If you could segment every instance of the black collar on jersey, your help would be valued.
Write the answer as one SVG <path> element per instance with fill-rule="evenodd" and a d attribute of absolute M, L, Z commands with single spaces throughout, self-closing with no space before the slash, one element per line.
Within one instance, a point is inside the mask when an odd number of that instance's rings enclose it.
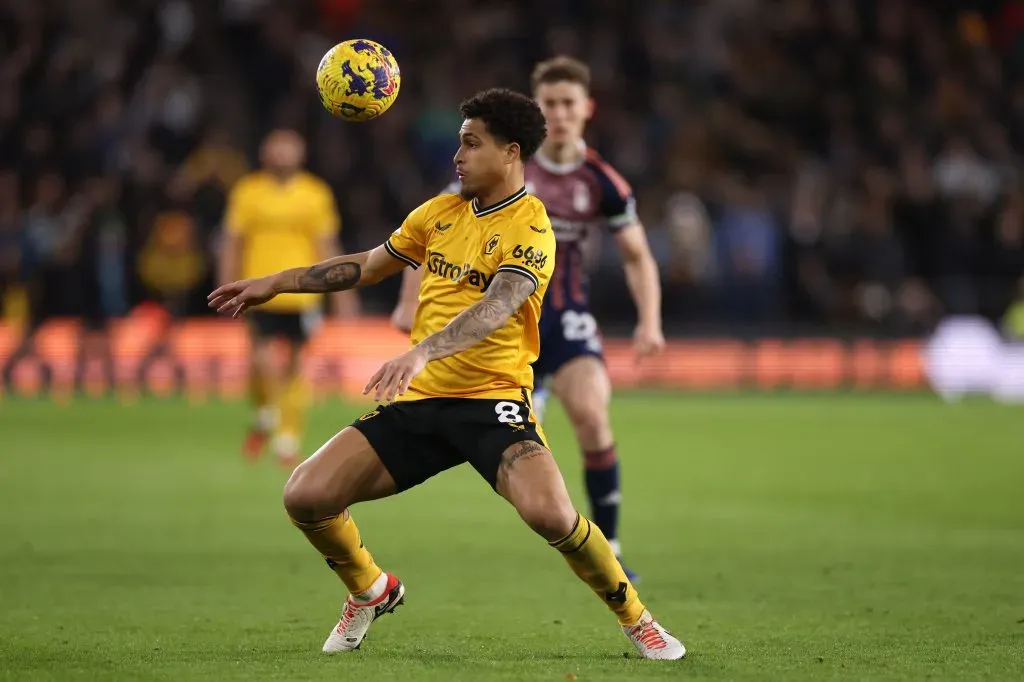
<path fill-rule="evenodd" d="M 478 199 L 474 198 L 472 202 L 472 207 L 476 217 L 483 217 L 496 212 L 514 203 L 527 195 L 525 184 L 521 189 L 512 195 L 490 206 L 481 208 Z"/>

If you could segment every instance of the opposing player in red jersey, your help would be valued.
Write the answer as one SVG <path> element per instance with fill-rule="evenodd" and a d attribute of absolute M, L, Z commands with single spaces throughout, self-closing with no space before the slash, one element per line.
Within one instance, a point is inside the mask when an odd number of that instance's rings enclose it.
<path fill-rule="evenodd" d="M 661 315 L 661 295 L 658 268 L 650 252 L 644 229 L 637 216 L 634 197 L 628 182 L 584 143 L 584 129 L 595 108 L 590 95 L 590 70 L 585 64 L 569 57 L 557 57 L 537 65 L 532 75 L 533 94 L 545 117 L 548 135 L 538 154 L 526 165 L 527 190 L 543 201 L 557 239 L 556 267 L 540 321 L 541 352 L 533 367 L 538 389 L 534 394 L 534 412 L 539 420 L 543 407 L 545 382 L 562 402 L 574 428 L 583 455 L 586 486 L 593 519 L 609 539 L 621 563 L 622 551 L 618 536 L 620 493 L 619 463 L 609 417 L 611 386 L 603 358 L 600 331 L 590 310 L 582 244 L 592 230 L 605 229 L 612 233 L 622 256 L 627 282 L 638 311 L 638 322 L 633 339 L 638 356 L 652 355 L 664 349 Z M 416 309 L 419 275 L 407 270 L 401 297 L 392 319 L 400 329 L 409 330 Z M 631 580 L 637 581 L 636 574 L 626 569 Z"/>

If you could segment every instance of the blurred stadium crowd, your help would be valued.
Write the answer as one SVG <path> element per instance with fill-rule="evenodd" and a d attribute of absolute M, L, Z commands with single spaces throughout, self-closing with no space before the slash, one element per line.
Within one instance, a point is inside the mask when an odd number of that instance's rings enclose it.
<path fill-rule="evenodd" d="M 204 313 L 226 191 L 255 163 L 259 139 L 274 126 L 295 127 L 310 140 L 309 166 L 334 187 L 343 217 L 342 247 L 349 252 L 377 246 L 409 210 L 450 180 L 460 98 L 494 84 L 526 90 L 532 62 L 560 51 L 587 59 L 593 67 L 598 108 L 590 140 L 632 183 L 663 274 L 667 331 L 754 324 L 758 330 L 805 327 L 893 334 L 925 332 L 944 314 L 976 312 L 997 320 L 1024 292 L 1024 201 L 1021 154 L 1024 142 L 1024 1 L 799 0 L 503 0 L 270 2 L 261 0 L 6 0 L 0 4 L 0 277 L 9 316 L 81 315 L 99 324 L 144 300 L 158 300 L 178 315 Z M 331 119 L 315 100 L 313 72 L 329 45 L 352 35 L 373 38 L 393 49 L 403 69 L 402 92 L 394 108 L 379 121 L 356 126 Z M 610 326 L 634 316 L 612 249 L 602 249 L 594 265 L 597 313 Z M 362 293 L 363 310 L 386 311 L 393 302 L 397 284 Z"/>

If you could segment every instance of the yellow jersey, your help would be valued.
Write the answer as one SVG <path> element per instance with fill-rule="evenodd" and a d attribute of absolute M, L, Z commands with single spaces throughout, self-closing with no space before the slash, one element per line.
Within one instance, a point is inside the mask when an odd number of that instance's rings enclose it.
<path fill-rule="evenodd" d="M 312 174 L 301 171 L 283 182 L 267 172 L 255 172 L 242 178 L 230 192 L 225 220 L 227 231 L 242 238 L 241 277 L 247 278 L 263 276 L 294 267 L 304 267 L 323 259 L 317 246 L 321 238 L 334 238 L 339 233 L 340 221 L 332 191 L 326 183 Z M 320 294 L 284 294 L 276 297 L 258 309 L 274 312 L 300 312 L 319 306 L 322 300 Z"/>
<path fill-rule="evenodd" d="M 414 344 L 444 328 L 452 319 L 482 298 L 495 273 L 507 271 L 530 278 L 536 285 L 535 291 L 505 326 L 470 348 L 449 357 L 429 362 L 399 400 L 412 400 L 435 397 L 523 400 L 523 392 L 533 390 L 532 363 L 537 359 L 540 346 L 538 326 L 542 303 L 554 266 L 556 242 L 544 205 L 536 198 L 527 194 L 525 188 L 493 206 L 483 207 L 456 194 L 442 194 L 417 207 L 383 245 L 390 255 L 415 268 L 424 265 L 425 271 L 419 288 L 419 301 L 410 338 Z"/>

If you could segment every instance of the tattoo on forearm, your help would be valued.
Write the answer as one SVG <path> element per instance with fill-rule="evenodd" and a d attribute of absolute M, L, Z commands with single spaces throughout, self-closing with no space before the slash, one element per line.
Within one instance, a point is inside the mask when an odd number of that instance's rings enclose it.
<path fill-rule="evenodd" d="M 300 293 L 319 293 L 340 291 L 352 288 L 361 279 L 361 267 L 358 263 L 350 262 L 340 263 L 320 263 L 297 275 L 295 288 Z"/>
<path fill-rule="evenodd" d="M 513 273 L 498 272 L 488 287 L 484 298 L 468 308 L 453 319 L 445 328 L 423 340 L 419 345 L 427 351 L 428 361 L 451 356 L 474 345 L 505 325 L 509 318 L 516 313 L 533 292 L 535 288 L 534 283 L 525 276 Z"/>
<path fill-rule="evenodd" d="M 523 441 L 510 447 L 503 455 L 500 466 L 506 469 L 510 468 L 517 462 L 524 459 L 529 459 L 546 454 L 548 452 L 546 448 L 534 441 Z"/>

